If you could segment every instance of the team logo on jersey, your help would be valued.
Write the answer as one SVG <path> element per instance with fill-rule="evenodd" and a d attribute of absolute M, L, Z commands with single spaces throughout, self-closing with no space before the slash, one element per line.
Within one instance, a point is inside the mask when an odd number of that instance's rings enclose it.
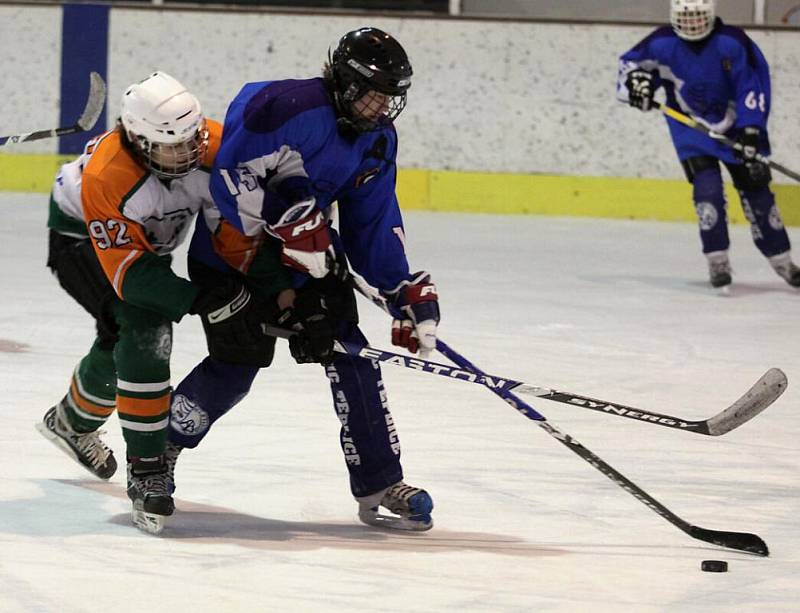
<path fill-rule="evenodd" d="M 727 72 L 731 72 L 733 67 L 732 60 L 729 58 L 723 58 L 721 64 L 722 62 L 722 69 Z"/>
<path fill-rule="evenodd" d="M 773 205 L 769 212 L 768 218 L 768 222 L 771 228 L 777 231 L 784 229 L 784 224 L 781 217 L 777 207 Z"/>
<path fill-rule="evenodd" d="M 709 202 L 700 202 L 695 205 L 701 231 L 706 231 L 711 230 L 717 223 L 719 219 L 719 214 L 715 206 Z"/>
<path fill-rule="evenodd" d="M 172 428 L 181 433 L 188 436 L 199 436 L 208 429 L 210 420 L 208 414 L 196 404 L 183 395 L 178 394 L 173 397 L 170 413 L 170 424 Z"/>
<path fill-rule="evenodd" d="M 368 182 L 380 173 L 380 168 L 374 168 L 363 173 L 356 178 L 355 183 L 355 187 L 360 187 Z"/>

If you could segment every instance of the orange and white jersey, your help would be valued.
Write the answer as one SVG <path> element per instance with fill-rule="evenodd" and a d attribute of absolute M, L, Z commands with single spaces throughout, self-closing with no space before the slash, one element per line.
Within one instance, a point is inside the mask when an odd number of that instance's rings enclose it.
<path fill-rule="evenodd" d="M 101 220 L 123 217 L 128 221 L 139 225 L 147 243 L 146 249 L 162 255 L 173 250 L 185 239 L 191 219 L 200 209 L 213 204 L 208 187 L 208 174 L 220 142 L 222 128 L 219 123 L 207 119 L 209 134 L 209 146 L 200 171 L 166 182 L 149 173 L 123 145 L 119 130 L 113 130 L 97 137 L 88 143 L 84 152 L 79 158 L 62 166 L 53 186 L 53 197 L 60 210 L 69 217 L 89 221 L 86 212 L 92 211 L 91 218 Z"/>
<path fill-rule="evenodd" d="M 123 299 L 123 283 L 127 274 L 145 254 L 167 255 L 183 242 L 197 213 L 203 209 L 211 221 L 219 218 L 209 190 L 209 172 L 221 140 L 222 128 L 219 123 L 207 119 L 209 134 L 208 149 L 202 162 L 202 167 L 176 179 L 161 180 L 146 169 L 127 148 L 118 129 L 107 132 L 90 141 L 79 158 L 63 166 L 55 181 L 52 195 L 54 203 L 65 217 L 84 221 L 102 266 L 118 295 Z"/>

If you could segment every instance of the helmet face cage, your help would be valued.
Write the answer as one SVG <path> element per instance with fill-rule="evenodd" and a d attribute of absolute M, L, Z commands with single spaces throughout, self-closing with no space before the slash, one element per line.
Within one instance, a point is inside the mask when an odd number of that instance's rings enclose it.
<path fill-rule="evenodd" d="M 179 178 L 200 167 L 208 146 L 208 130 L 204 119 L 194 135 L 188 140 L 176 143 L 168 143 L 152 142 L 142 135 L 137 135 L 127 130 L 126 135 L 141 162 L 154 174 L 160 178 L 169 179 Z"/>
<path fill-rule="evenodd" d="M 403 110 L 407 102 L 407 91 L 411 84 L 412 69 L 404 50 L 391 36 L 375 28 L 363 28 L 345 35 L 329 58 L 338 110 L 359 133 L 380 129 L 392 123 Z"/>
<path fill-rule="evenodd" d="M 122 96 L 119 122 L 129 147 L 143 165 L 159 178 L 172 179 L 184 176 L 201 165 L 208 146 L 208 132 L 207 125 L 198 100 L 178 81 L 164 72 L 156 71 L 143 80 L 129 87 Z"/>
<path fill-rule="evenodd" d="M 341 96 L 341 100 L 350 120 L 359 132 L 373 131 L 384 127 L 392 123 L 403 110 L 407 103 L 407 95 L 405 91 L 398 94 L 392 94 L 374 88 L 369 84 L 360 84 L 353 82 Z"/>
<path fill-rule="evenodd" d="M 672 0 L 670 17 L 673 29 L 680 38 L 691 41 L 698 41 L 707 37 L 713 29 L 715 20 L 715 0 Z"/>

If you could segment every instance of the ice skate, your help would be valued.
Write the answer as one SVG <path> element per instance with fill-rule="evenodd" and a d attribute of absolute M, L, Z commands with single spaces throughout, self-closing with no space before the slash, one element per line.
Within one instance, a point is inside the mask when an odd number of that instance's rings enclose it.
<path fill-rule="evenodd" d="M 132 502 L 132 521 L 139 529 L 152 534 L 160 534 L 163 529 L 166 517 L 172 515 L 174 508 L 174 502 L 167 490 L 167 474 L 168 470 L 164 455 L 152 458 L 130 458 L 127 465 L 128 469 L 128 482 L 127 493 Z"/>
<path fill-rule="evenodd" d="M 720 251 L 706 254 L 708 260 L 709 270 L 709 276 L 712 287 L 719 289 L 722 293 L 726 293 L 732 281 L 730 263 L 726 252 Z"/>
<path fill-rule="evenodd" d="M 425 531 L 433 528 L 433 521 L 431 515 L 433 508 L 433 500 L 425 490 L 410 486 L 401 481 L 386 489 L 366 497 L 357 498 L 359 505 L 359 519 L 367 525 L 395 530 L 416 531 Z M 390 515 L 381 513 L 379 507 L 383 507 L 394 515 Z"/>
<path fill-rule="evenodd" d="M 800 287 L 800 268 L 793 263 L 789 251 L 769 258 L 770 263 L 777 274 L 793 287 Z"/>
<path fill-rule="evenodd" d="M 179 455 L 183 449 L 183 447 L 171 442 L 167 442 L 164 455 L 167 468 L 167 490 L 170 495 L 172 495 L 176 489 L 174 475 L 176 463 Z"/>
<path fill-rule="evenodd" d="M 104 444 L 100 437 L 105 431 L 99 430 L 84 433 L 75 431 L 69 423 L 66 417 L 63 400 L 47 411 L 42 421 L 36 424 L 37 430 L 46 438 L 96 476 L 107 481 L 116 471 L 117 463 L 110 448 Z"/>

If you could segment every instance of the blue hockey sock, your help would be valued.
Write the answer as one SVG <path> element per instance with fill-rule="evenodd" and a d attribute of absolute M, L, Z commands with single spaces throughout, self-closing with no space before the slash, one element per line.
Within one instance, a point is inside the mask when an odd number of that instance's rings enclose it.
<path fill-rule="evenodd" d="M 183 447 L 194 448 L 200 443 L 214 422 L 225 414 L 247 394 L 259 368 L 230 364 L 207 357 L 184 378 L 174 391 L 170 411 L 170 419 L 168 431 L 168 440 Z"/>
<path fill-rule="evenodd" d="M 755 245 L 764 256 L 771 257 L 789 251 L 790 247 L 790 242 L 781 217 L 775 202 L 775 197 L 768 187 L 764 187 L 758 190 L 739 192 L 744 212 L 751 225 L 751 231 Z"/>
<path fill-rule="evenodd" d="M 729 239 L 727 223 L 727 207 L 724 194 L 721 172 L 719 167 L 702 169 L 694 176 L 693 185 L 693 197 L 698 218 L 701 238 L 704 253 L 726 251 L 729 247 Z"/>

